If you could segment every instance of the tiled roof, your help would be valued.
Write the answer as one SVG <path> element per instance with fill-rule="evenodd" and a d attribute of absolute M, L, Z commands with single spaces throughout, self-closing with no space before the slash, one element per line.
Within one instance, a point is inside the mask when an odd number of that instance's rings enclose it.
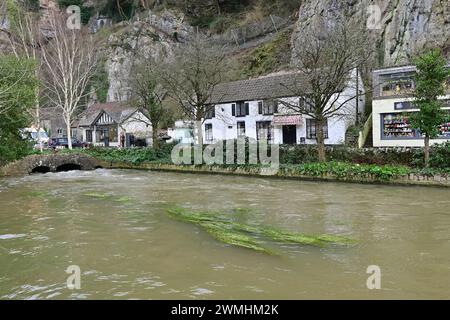
<path fill-rule="evenodd" d="M 106 112 L 116 123 L 121 123 L 128 118 L 135 112 L 137 111 L 137 108 L 125 103 L 117 102 L 111 102 L 105 103 L 94 104 L 89 107 L 83 112 L 79 115 L 78 120 L 77 126 L 91 126 L 93 123 L 102 112 Z"/>
<path fill-rule="evenodd" d="M 220 84 L 215 89 L 212 95 L 210 103 L 216 104 L 221 103 L 226 103 L 240 101 L 249 101 L 270 99 L 295 96 L 295 93 L 292 89 L 301 85 L 306 86 L 306 82 L 301 73 L 290 72 L 292 73 L 287 73 L 267 76 L 254 79 L 244 80 Z"/>

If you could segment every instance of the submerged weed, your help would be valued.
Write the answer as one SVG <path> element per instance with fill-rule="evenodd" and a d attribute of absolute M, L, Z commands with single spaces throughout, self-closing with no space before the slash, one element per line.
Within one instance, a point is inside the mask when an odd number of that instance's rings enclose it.
<path fill-rule="evenodd" d="M 282 230 L 272 227 L 261 226 L 254 224 L 238 223 L 233 221 L 233 218 L 222 213 L 218 212 L 196 212 L 181 208 L 172 208 L 168 210 L 169 216 L 174 219 L 195 224 L 203 228 L 216 239 L 222 242 L 232 245 L 242 247 L 269 254 L 273 254 L 273 251 L 263 246 L 263 242 L 259 238 L 264 238 L 271 241 L 323 247 L 330 244 L 343 245 L 355 244 L 355 241 L 349 238 L 340 236 L 326 234 L 322 235 L 310 235 Z M 234 210 L 233 212 L 243 212 Z"/>

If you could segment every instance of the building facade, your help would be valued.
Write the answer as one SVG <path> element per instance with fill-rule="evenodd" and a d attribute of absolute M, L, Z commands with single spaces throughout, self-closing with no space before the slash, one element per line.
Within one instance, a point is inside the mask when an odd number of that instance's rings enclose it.
<path fill-rule="evenodd" d="M 123 139 L 123 147 L 142 146 L 147 146 L 152 144 L 152 128 L 149 118 L 141 111 L 134 107 L 132 107 L 125 103 L 111 102 L 110 103 L 94 104 L 87 108 L 74 123 L 73 128 L 77 133 L 77 138 L 84 142 L 90 143 L 95 146 L 114 147 L 120 147 Z"/>
<path fill-rule="evenodd" d="M 299 73 L 284 73 L 253 79 L 233 82 L 219 85 L 214 92 L 211 107 L 203 124 L 203 138 L 205 144 L 211 144 L 221 140 L 235 139 L 239 137 L 248 137 L 257 140 L 267 140 L 271 143 L 278 144 L 315 144 L 317 127 L 314 119 L 294 112 L 283 103 L 295 104 L 302 103 L 302 99 L 298 97 L 293 97 L 286 85 L 298 80 Z M 341 92 L 337 98 L 338 102 L 347 100 L 352 97 L 342 108 L 340 114 L 329 118 L 324 128 L 325 136 L 325 144 L 330 145 L 344 144 L 347 129 L 356 122 L 357 116 L 364 113 L 364 87 L 356 88 L 356 70 L 351 79 L 352 83 Z"/>
<path fill-rule="evenodd" d="M 419 131 L 413 128 L 410 123 L 410 115 L 418 110 L 414 105 L 412 96 L 415 88 L 414 78 L 416 71 L 415 66 L 406 66 L 375 70 L 373 74 L 373 143 L 374 147 L 424 147 L 424 140 Z M 450 140 L 450 123 L 443 123 L 440 127 L 440 134 L 438 138 L 430 141 L 430 144 L 442 143 Z M 450 110 L 450 84 L 449 82 L 447 95 L 440 98 L 445 102 L 446 107 L 444 109 Z"/>
<path fill-rule="evenodd" d="M 63 115 L 62 109 L 58 107 L 46 107 L 40 109 L 40 127 L 45 130 L 50 138 L 63 138 L 67 137 L 67 126 L 64 120 Z"/>

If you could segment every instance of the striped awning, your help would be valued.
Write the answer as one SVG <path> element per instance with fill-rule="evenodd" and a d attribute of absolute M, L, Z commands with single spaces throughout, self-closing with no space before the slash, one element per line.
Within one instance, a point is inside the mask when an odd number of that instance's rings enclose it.
<path fill-rule="evenodd" d="M 303 119 L 301 115 L 283 115 L 279 116 L 274 116 L 273 122 L 271 123 L 275 126 L 292 125 L 300 125 L 303 123 Z"/>

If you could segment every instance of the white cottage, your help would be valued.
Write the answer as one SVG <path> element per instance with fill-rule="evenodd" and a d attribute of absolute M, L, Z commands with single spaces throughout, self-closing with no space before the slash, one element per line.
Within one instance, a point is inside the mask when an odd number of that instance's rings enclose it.
<path fill-rule="evenodd" d="M 266 76 L 259 78 L 232 82 L 219 85 L 215 90 L 211 102 L 212 106 L 203 124 L 203 135 L 205 144 L 210 144 L 222 140 L 234 139 L 244 136 L 259 140 L 266 139 L 275 144 L 316 144 L 316 126 L 315 121 L 307 116 L 296 114 L 282 105 L 279 101 L 288 100 L 292 103 L 301 103 L 301 99 L 292 95 L 286 84 L 291 84 L 301 78 L 300 74 L 291 72 Z M 364 111 L 364 90 L 361 84 L 359 91 L 359 96 L 357 104 L 356 85 L 356 70 L 348 87 L 343 89 L 338 101 L 344 101 L 351 97 L 356 97 L 346 103 L 341 111 L 341 115 L 329 118 L 325 128 L 325 145 L 336 145 L 345 143 L 345 137 L 347 129 L 356 122 L 357 115 L 362 115 Z"/>
<path fill-rule="evenodd" d="M 109 102 L 111 103 L 94 104 L 87 108 L 78 118 L 73 127 L 74 130 L 78 131 L 77 137 L 85 142 L 91 143 L 96 146 L 117 147 L 121 146 L 121 136 L 124 135 L 124 147 L 141 146 L 151 145 L 152 141 L 152 128 L 149 119 L 144 112 L 123 102 Z"/>

